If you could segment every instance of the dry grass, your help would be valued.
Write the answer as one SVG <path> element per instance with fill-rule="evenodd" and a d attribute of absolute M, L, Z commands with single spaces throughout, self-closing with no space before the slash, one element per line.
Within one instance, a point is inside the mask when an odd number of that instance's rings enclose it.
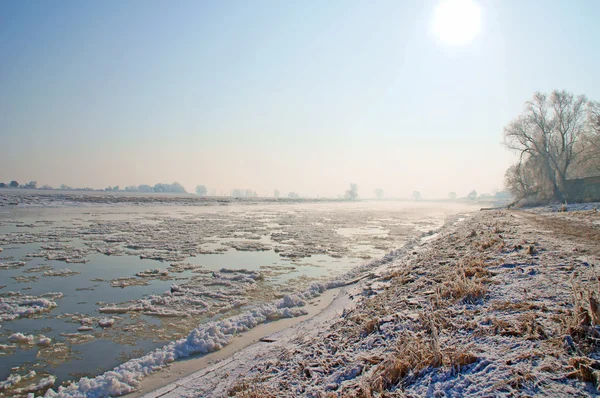
<path fill-rule="evenodd" d="M 570 378 L 575 378 L 587 382 L 592 382 L 600 391 L 600 361 L 595 360 L 585 357 L 574 357 L 569 360 L 569 365 L 575 369 L 566 376 Z"/>
<path fill-rule="evenodd" d="M 522 314 L 519 318 L 518 330 L 521 336 L 525 337 L 529 340 L 543 340 L 548 338 L 548 335 L 545 331 L 542 325 L 537 320 L 538 316 L 534 313 L 525 313 L 527 314 Z"/>
<path fill-rule="evenodd" d="M 436 326 L 439 315 L 433 312 L 428 314 L 422 313 L 420 323 L 424 327 L 420 332 L 406 331 L 399 337 L 395 351 L 385 359 L 376 358 L 379 363 L 373 370 L 362 385 L 362 392 L 360 396 L 369 397 L 373 393 L 380 394 L 400 386 L 405 382 L 419 375 L 424 369 L 448 366 L 457 372 L 463 367 L 476 362 L 478 357 L 471 352 L 469 347 L 456 344 L 448 344 L 447 348 L 441 349 L 438 327 Z"/>
<path fill-rule="evenodd" d="M 502 241 L 499 238 L 495 237 L 488 237 L 476 243 L 476 247 L 483 251 L 493 247 L 493 246 L 497 244 Z"/>
<path fill-rule="evenodd" d="M 491 304 L 490 309 L 493 311 L 512 311 L 517 312 L 534 311 L 538 311 L 547 312 L 548 308 L 543 304 L 539 305 L 531 302 L 523 301 L 518 302 L 502 301 L 496 301 Z"/>
<path fill-rule="evenodd" d="M 459 262 L 459 270 L 463 272 L 464 276 L 468 278 L 474 278 L 472 277 L 480 278 L 487 277 L 495 275 L 486 268 L 486 264 L 482 258 L 471 258 Z"/>
<path fill-rule="evenodd" d="M 573 341 L 577 344 L 577 348 L 583 352 L 590 352 L 600 348 L 600 334 L 595 326 L 600 324 L 600 303 L 597 297 L 599 288 L 596 286 L 585 285 L 579 281 L 573 281 L 573 288 L 574 310 L 569 313 L 561 319 L 564 332 L 573 338 Z"/>
<path fill-rule="evenodd" d="M 538 251 L 534 245 L 529 245 L 527 248 L 526 253 L 529 255 L 534 255 L 538 253 Z"/>
<path fill-rule="evenodd" d="M 536 379 L 532 372 L 528 369 L 521 368 L 523 369 L 511 369 L 511 374 L 512 372 L 511 379 L 507 380 L 507 384 L 511 387 L 516 390 L 521 390 L 528 385 L 533 386 L 535 383 Z"/>
<path fill-rule="evenodd" d="M 244 398 L 276 398 L 278 395 L 272 391 L 263 386 L 259 384 L 261 380 L 255 378 L 253 379 L 244 379 L 239 382 L 235 383 L 228 391 L 227 395 L 231 397 Z"/>
<path fill-rule="evenodd" d="M 411 374 L 416 375 L 425 368 L 432 367 L 438 367 L 442 365 L 442 354 L 439 348 L 439 344 L 433 336 L 427 338 L 421 333 L 407 332 L 400 336 L 397 344 L 396 351 L 374 369 L 367 383 L 371 390 L 380 393 L 396 386 Z"/>
<path fill-rule="evenodd" d="M 466 276 L 464 270 L 459 270 L 455 278 L 452 280 L 443 284 L 438 293 L 439 297 L 445 299 L 462 300 L 463 303 L 475 304 L 484 298 L 488 287 L 478 280 L 472 279 Z"/>

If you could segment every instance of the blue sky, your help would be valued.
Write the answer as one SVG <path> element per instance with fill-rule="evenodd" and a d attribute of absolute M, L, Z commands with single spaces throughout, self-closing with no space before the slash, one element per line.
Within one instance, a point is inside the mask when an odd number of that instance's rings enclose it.
<path fill-rule="evenodd" d="M 389 196 L 408 196 L 417 189 L 426 197 L 444 197 L 450 190 L 465 195 L 471 188 L 483 192 L 501 188 L 504 171 L 515 157 L 502 146 L 502 127 L 515 117 L 536 90 L 566 89 L 600 101 L 598 40 L 600 39 L 600 1 L 521 0 L 477 0 L 482 15 L 481 32 L 463 47 L 448 46 L 432 33 L 432 16 L 438 0 L 382 1 L 127 1 L 4 1 L 0 3 L 0 180 L 37 180 L 42 183 L 93 187 L 179 181 L 190 190 L 201 183 L 220 193 L 236 188 L 251 188 L 266 196 L 276 188 L 285 193 L 292 190 L 305 195 L 338 195 L 352 182 L 357 182 L 362 197 L 371 196 L 374 188 L 382 187 Z"/>

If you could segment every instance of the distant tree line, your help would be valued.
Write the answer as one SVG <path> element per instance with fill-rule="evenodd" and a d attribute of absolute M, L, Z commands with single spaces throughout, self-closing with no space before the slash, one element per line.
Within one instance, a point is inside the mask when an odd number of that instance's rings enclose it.
<path fill-rule="evenodd" d="M 256 197 L 258 196 L 256 192 L 256 191 L 249 189 L 233 189 L 231 192 L 231 197 L 241 198 L 246 197 Z"/>
<path fill-rule="evenodd" d="M 519 155 L 519 160 L 507 170 L 505 177 L 505 185 L 517 199 L 531 198 L 538 201 L 555 200 L 563 201 L 569 199 L 568 180 L 600 175 L 600 103 L 588 100 L 584 95 L 576 96 L 566 91 L 555 90 L 549 95 L 536 92 L 531 100 L 526 103 L 524 111 L 504 128 L 505 145 Z"/>
<path fill-rule="evenodd" d="M 37 189 L 37 181 L 31 181 L 23 185 L 21 185 L 15 180 L 14 180 L 9 183 L 0 182 L 0 188 L 14 188 L 33 189 Z"/>
<path fill-rule="evenodd" d="M 181 184 L 177 182 L 173 182 L 172 184 L 162 183 L 158 183 L 153 186 L 148 185 L 144 184 L 140 185 L 132 185 L 125 187 L 122 191 L 118 186 L 105 188 L 105 191 L 110 191 L 117 192 L 121 191 L 126 192 L 153 193 L 188 193 L 185 189 Z"/>
<path fill-rule="evenodd" d="M 124 192 L 159 193 L 187 193 L 184 187 L 179 182 L 175 182 L 171 184 L 159 183 L 153 186 L 147 185 L 131 185 L 122 189 L 118 186 L 110 186 L 104 189 L 104 191 L 111 192 Z M 49 185 L 44 185 L 38 188 L 37 181 L 31 181 L 21 186 L 17 181 L 14 180 L 9 183 L 0 183 L 0 188 L 12 188 L 35 189 L 51 190 L 53 187 Z M 74 188 L 66 184 L 62 184 L 56 189 L 63 190 L 77 190 L 94 191 L 95 189 L 87 187 L 85 188 Z"/>

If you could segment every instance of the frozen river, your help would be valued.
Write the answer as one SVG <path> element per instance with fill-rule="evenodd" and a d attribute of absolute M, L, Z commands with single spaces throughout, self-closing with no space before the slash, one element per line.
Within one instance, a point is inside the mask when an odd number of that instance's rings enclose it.
<path fill-rule="evenodd" d="M 198 325 L 236 315 L 254 307 L 305 289 L 313 283 L 331 279 L 400 247 L 409 240 L 440 227 L 449 215 L 471 210 L 459 204 L 397 202 L 322 202 L 312 203 L 235 205 L 223 206 L 134 205 L 130 204 L 40 207 L 0 207 L 0 343 L 0 390 L 0 395 L 19 395 L 31 390 L 63 385 L 86 376 L 96 376 L 132 358 L 136 358 L 171 341 L 183 338 Z"/>

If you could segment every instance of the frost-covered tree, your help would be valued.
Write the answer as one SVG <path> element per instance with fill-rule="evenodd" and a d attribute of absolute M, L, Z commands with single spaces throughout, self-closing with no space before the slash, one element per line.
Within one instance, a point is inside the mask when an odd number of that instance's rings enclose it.
<path fill-rule="evenodd" d="M 375 195 L 377 199 L 383 199 L 384 195 L 384 190 L 381 188 L 376 188 L 375 191 Z"/>
<path fill-rule="evenodd" d="M 456 192 L 450 192 L 448 195 L 448 199 L 452 200 L 456 200 L 457 199 L 457 195 Z"/>
<path fill-rule="evenodd" d="M 288 198 L 295 199 L 301 198 L 300 197 L 300 195 L 294 192 L 289 192 L 288 194 Z"/>
<path fill-rule="evenodd" d="M 472 200 L 476 200 L 478 196 L 478 194 L 476 190 L 472 190 L 467 196 L 467 199 Z"/>
<path fill-rule="evenodd" d="M 204 185 L 198 185 L 196 188 L 196 194 L 200 196 L 205 196 L 208 192 L 208 190 L 206 186 Z"/>
<path fill-rule="evenodd" d="M 274 194 L 274 198 L 278 199 L 280 196 L 280 192 L 276 189 L 275 188 Z"/>
<path fill-rule="evenodd" d="M 551 197 L 562 201 L 565 197 L 565 183 L 571 172 L 576 166 L 585 148 L 581 143 L 585 138 L 590 124 L 589 119 L 590 103 L 584 95 L 575 96 L 567 91 L 554 90 L 550 95 L 536 92 L 531 100 L 527 102 L 523 113 L 504 128 L 505 146 L 519 153 L 519 168 L 524 167 L 529 159 L 534 158 L 534 163 L 544 170 L 538 175 L 546 179 L 551 191 Z M 541 186 L 546 184 L 537 184 Z"/>
<path fill-rule="evenodd" d="M 417 201 L 421 199 L 421 193 L 418 191 L 413 191 L 412 195 L 412 199 Z"/>
<path fill-rule="evenodd" d="M 17 188 L 19 187 L 19 183 L 15 180 L 14 180 L 10 182 L 9 186 L 12 188 Z"/>
<path fill-rule="evenodd" d="M 358 189 L 357 184 L 351 182 L 350 187 L 345 193 L 344 198 L 347 200 L 353 200 L 351 201 L 357 200 L 358 196 Z"/>

